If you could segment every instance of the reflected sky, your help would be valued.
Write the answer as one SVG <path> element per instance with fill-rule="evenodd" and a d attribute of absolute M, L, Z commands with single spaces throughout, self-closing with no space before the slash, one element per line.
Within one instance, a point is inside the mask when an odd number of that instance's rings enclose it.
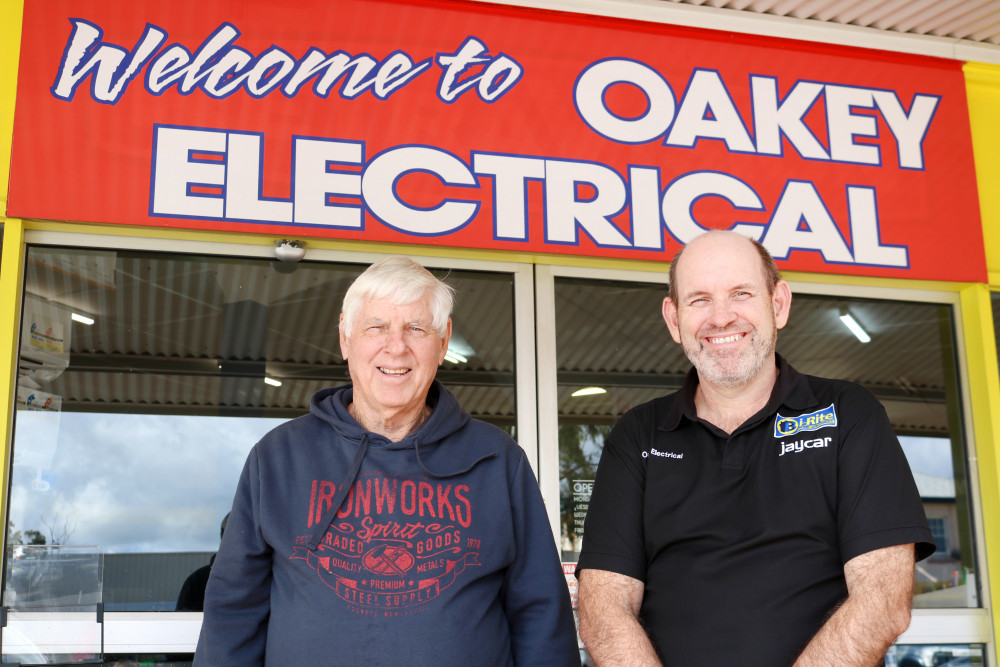
<path fill-rule="evenodd" d="M 952 479 L 954 475 L 951 454 L 951 444 L 949 439 L 940 438 L 901 436 L 899 439 L 904 452 L 912 470 L 919 473 Z"/>
<path fill-rule="evenodd" d="M 67 544 L 97 546 L 103 553 L 214 551 L 218 545 L 220 522 L 230 508 L 237 480 L 249 450 L 267 432 L 285 419 L 228 417 L 17 411 L 10 511 L 15 530 L 38 530 L 52 542 L 52 535 L 68 534 Z M 950 479 L 953 473 L 948 439 L 902 437 L 903 448 L 914 471 Z M 599 443 L 587 442 L 589 453 L 598 459 Z"/>
<path fill-rule="evenodd" d="M 66 543 L 97 546 L 103 553 L 206 551 L 217 550 L 221 520 L 230 509 L 237 480 L 248 452 L 261 436 L 285 419 L 18 411 L 16 417 L 10 518 L 16 530 L 37 530 L 47 537 L 69 533 Z"/>

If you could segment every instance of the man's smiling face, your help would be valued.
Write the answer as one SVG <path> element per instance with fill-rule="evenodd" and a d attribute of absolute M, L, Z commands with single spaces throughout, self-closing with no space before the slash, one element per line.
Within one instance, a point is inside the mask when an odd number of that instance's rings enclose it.
<path fill-rule="evenodd" d="M 363 304 L 354 321 L 354 327 L 349 336 L 341 331 L 340 342 L 342 355 L 347 361 L 353 385 L 353 400 L 364 413 L 386 420 L 419 414 L 425 404 L 428 391 L 447 350 L 450 333 L 450 320 L 447 332 L 437 332 L 432 327 L 432 313 L 426 296 L 411 304 L 399 305 L 383 300 L 368 300 Z"/>
<path fill-rule="evenodd" d="M 738 387 L 753 381 L 768 363 L 773 364 L 777 330 L 787 322 L 790 293 L 783 281 L 779 281 L 773 294 L 769 294 L 760 255 L 749 241 L 733 233 L 711 233 L 697 238 L 686 247 L 680 259 L 676 274 L 677 303 L 665 299 L 663 314 L 674 340 L 680 344 L 699 374 L 701 381 L 726 387 Z"/>

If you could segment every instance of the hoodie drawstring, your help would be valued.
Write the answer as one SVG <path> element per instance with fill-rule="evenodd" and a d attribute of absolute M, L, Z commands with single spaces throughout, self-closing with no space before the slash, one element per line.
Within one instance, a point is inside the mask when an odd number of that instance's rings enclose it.
<path fill-rule="evenodd" d="M 350 470 L 342 483 L 338 488 L 332 500 L 330 507 L 316 527 L 307 545 L 308 550 L 315 550 L 324 536 L 334 519 L 357 476 L 368 447 L 368 434 L 363 434 L 358 449 L 352 462 Z"/>
<path fill-rule="evenodd" d="M 464 474 L 472 470 L 475 466 L 484 461 L 496 457 L 498 453 L 494 452 L 482 456 L 463 469 L 452 472 L 441 474 L 433 472 L 424 465 L 420 457 L 419 450 L 419 441 L 414 437 L 414 450 L 418 464 L 425 474 L 432 478 L 441 479 L 452 477 Z"/>

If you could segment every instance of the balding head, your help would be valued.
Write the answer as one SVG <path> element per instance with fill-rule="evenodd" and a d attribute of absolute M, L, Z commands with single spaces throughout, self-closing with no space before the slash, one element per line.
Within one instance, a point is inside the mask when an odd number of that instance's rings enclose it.
<path fill-rule="evenodd" d="M 780 273 L 772 257 L 765 247 L 757 241 L 732 231 L 712 230 L 698 236 L 677 252 L 670 266 L 669 275 L 668 297 L 676 303 L 678 298 L 677 283 L 680 275 L 679 268 L 682 258 L 687 248 L 694 246 L 720 253 L 722 257 L 726 257 L 729 253 L 738 252 L 746 245 L 752 247 L 760 258 L 761 268 L 769 295 L 773 295 L 775 287 L 781 279 Z"/>

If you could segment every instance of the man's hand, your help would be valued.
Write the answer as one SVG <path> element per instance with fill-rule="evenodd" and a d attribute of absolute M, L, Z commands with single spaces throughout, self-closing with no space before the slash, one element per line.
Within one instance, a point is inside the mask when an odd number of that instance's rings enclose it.
<path fill-rule="evenodd" d="M 857 556 L 843 566 L 849 595 L 814 637 L 795 663 L 794 667 L 816 667 L 834 664 L 845 667 L 868 667 L 880 665 L 887 649 L 909 626 L 912 601 L 915 559 L 914 544 L 904 544 L 880 549 Z"/>
<path fill-rule="evenodd" d="M 578 593 L 580 622 L 580 635 L 596 665 L 624 665 L 640 667 L 653 667 L 661 664 L 648 637 L 638 620 L 644 589 L 644 583 L 629 576 L 602 570 L 586 569 L 580 572 Z"/>

